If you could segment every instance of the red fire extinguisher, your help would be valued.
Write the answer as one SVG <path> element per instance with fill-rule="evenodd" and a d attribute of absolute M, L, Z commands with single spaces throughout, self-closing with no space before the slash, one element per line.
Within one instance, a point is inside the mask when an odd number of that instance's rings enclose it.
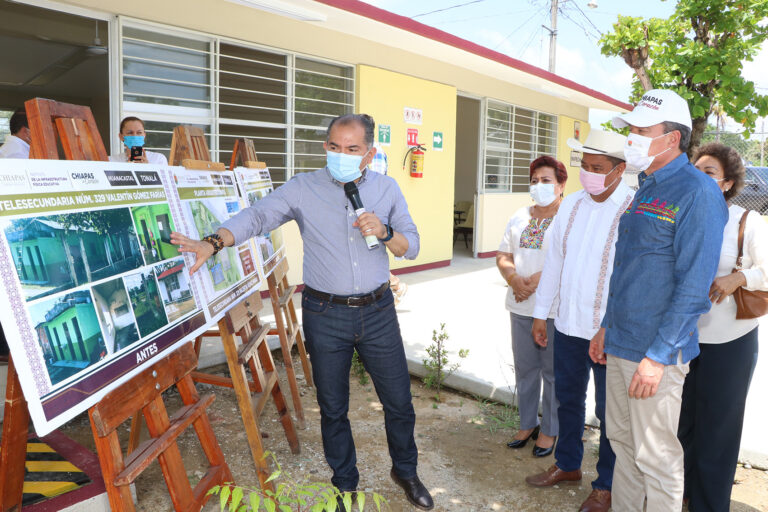
<path fill-rule="evenodd" d="M 409 148 L 405 156 L 403 164 L 403 168 L 405 171 L 405 166 L 410 154 L 410 176 L 416 178 L 422 178 L 424 169 L 424 160 L 426 148 L 420 144 Z"/>

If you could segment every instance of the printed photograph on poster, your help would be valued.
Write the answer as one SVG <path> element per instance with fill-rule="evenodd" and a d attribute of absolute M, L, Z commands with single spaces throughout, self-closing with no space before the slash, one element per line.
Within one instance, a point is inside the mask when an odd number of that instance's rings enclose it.
<path fill-rule="evenodd" d="M 107 350 L 90 293 L 82 290 L 63 294 L 53 299 L 41 301 L 30 307 L 29 313 L 37 335 L 39 344 L 45 359 L 45 364 L 50 381 L 54 385 L 76 374 L 107 356 Z"/>
<path fill-rule="evenodd" d="M 186 261 L 168 241 L 181 216 L 175 197 L 173 175 L 168 169 L 143 164 L 138 173 L 133 165 L 117 163 L 32 160 L 21 163 L 0 159 L 0 182 L 6 184 L 0 191 L 0 291 L 11 306 L 0 310 L 0 318 L 37 434 L 44 435 L 95 404 L 106 393 L 127 380 L 158 357 L 206 329 L 206 319 L 190 279 Z"/>
<path fill-rule="evenodd" d="M 250 206 L 265 198 L 274 190 L 270 174 L 268 169 L 235 168 L 235 175 L 241 190 L 243 190 L 246 198 L 246 206 Z M 269 275 L 285 255 L 283 248 L 284 244 L 281 227 L 264 235 L 255 237 L 251 240 L 255 246 L 265 278 Z"/>
<path fill-rule="evenodd" d="M 177 197 L 180 207 L 182 221 L 178 225 L 179 231 L 192 238 L 199 239 L 216 232 L 220 225 L 240 211 L 241 201 L 235 182 L 231 174 L 199 171 L 189 171 L 179 168 L 174 170 Z M 245 243 L 238 247 L 227 247 L 207 260 L 203 268 L 192 277 L 195 286 L 201 291 L 201 299 L 206 308 L 206 313 L 209 321 L 220 317 L 226 309 L 235 303 L 251 290 L 258 287 L 261 281 L 258 269 L 254 264 L 253 249 L 251 243 Z M 191 258 L 186 262 L 191 265 Z"/>
<path fill-rule="evenodd" d="M 170 233 L 176 230 L 170 214 L 170 207 L 166 204 L 159 204 L 130 208 L 139 238 L 145 263 L 149 264 L 180 256 L 179 250 L 170 241 Z"/>
<path fill-rule="evenodd" d="M 44 216 L 35 216 L 10 220 L 3 228 L 27 300 L 33 300 L 138 268 L 143 264 L 131 217 L 128 208 L 112 209 Z"/>
<path fill-rule="evenodd" d="M 169 322 L 173 322 L 196 309 L 196 304 L 192 293 L 188 270 L 185 265 L 183 258 L 178 258 L 155 266 L 154 270 L 158 284 L 159 292 L 163 302 L 163 306 Z"/>

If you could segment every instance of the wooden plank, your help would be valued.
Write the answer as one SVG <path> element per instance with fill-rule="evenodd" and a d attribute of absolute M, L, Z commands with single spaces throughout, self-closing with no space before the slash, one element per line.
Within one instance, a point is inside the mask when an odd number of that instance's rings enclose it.
<path fill-rule="evenodd" d="M 29 415 L 27 406 L 16 371 L 13 359 L 9 356 L 7 371 L 7 381 L 2 436 L 0 443 L 0 511 L 17 511 L 21 509 L 25 469 L 27 436 L 29 424 Z"/>
<path fill-rule="evenodd" d="M 86 106 L 63 103 L 41 98 L 35 98 L 24 103 L 31 132 L 30 158 L 60 159 L 56 141 L 57 133 L 61 140 L 61 146 L 66 159 L 75 160 L 108 161 L 108 156 L 90 108 Z"/>
<path fill-rule="evenodd" d="M 278 381 L 276 371 L 265 372 L 264 390 L 260 392 L 252 395 L 251 399 L 255 413 L 257 417 L 261 415 L 270 397 L 270 395 L 275 385 Z"/>
<path fill-rule="evenodd" d="M 135 450 L 127 460 L 125 469 L 118 474 L 115 479 L 115 486 L 129 485 L 155 460 L 175 441 L 177 437 L 201 415 L 205 413 L 205 409 L 215 400 L 214 394 L 207 394 L 196 403 L 182 407 L 171 417 L 169 427 L 159 436 L 149 442 L 141 444 L 141 450 Z"/>
<path fill-rule="evenodd" d="M 155 399 L 156 394 L 163 391 L 192 371 L 197 362 L 191 342 L 187 343 L 139 374 L 131 380 L 107 394 L 100 403 L 93 407 L 93 421 L 100 435 L 103 436 L 114 430 L 136 411 L 142 409 Z"/>
<path fill-rule="evenodd" d="M 287 288 L 279 299 L 279 304 L 283 307 L 288 304 L 289 300 L 290 302 L 298 286 L 294 285 Z"/>
<path fill-rule="evenodd" d="M 269 330 L 269 326 L 265 325 L 252 335 L 246 344 L 242 345 L 238 351 L 238 363 L 242 365 L 246 363 L 249 359 L 254 358 L 258 348 L 258 345 L 264 341 Z"/>
<path fill-rule="evenodd" d="M 27 119 L 30 130 L 30 143 L 31 155 L 39 159 L 48 159 L 59 160 L 59 155 L 56 143 L 57 136 L 51 119 L 50 100 L 46 100 L 41 98 L 34 98 L 25 102 L 25 107 L 27 114 Z"/>
<path fill-rule="evenodd" d="M 94 407 L 89 410 L 89 416 L 97 453 L 111 509 L 114 512 L 134 512 L 135 508 L 129 486 L 118 487 L 114 485 L 115 476 L 124 469 L 124 461 L 117 433 L 113 430 L 105 436 L 101 436 L 93 420 Z"/>
<path fill-rule="evenodd" d="M 182 159 L 181 164 L 184 168 L 192 170 L 205 170 L 221 172 L 226 171 L 226 168 L 224 164 L 219 162 L 212 162 L 203 160 L 189 159 Z"/>
<path fill-rule="evenodd" d="M 268 167 L 267 166 L 265 162 L 257 161 L 248 161 L 244 162 L 243 167 L 255 169 L 265 169 Z"/>
<path fill-rule="evenodd" d="M 193 502 L 192 488 L 187 477 L 180 451 L 174 437 L 159 455 L 157 459 L 164 475 L 170 496 L 176 510 L 188 510 Z M 155 397 L 143 410 L 148 430 L 152 437 L 162 437 L 171 425 L 161 394 L 157 393 Z"/>

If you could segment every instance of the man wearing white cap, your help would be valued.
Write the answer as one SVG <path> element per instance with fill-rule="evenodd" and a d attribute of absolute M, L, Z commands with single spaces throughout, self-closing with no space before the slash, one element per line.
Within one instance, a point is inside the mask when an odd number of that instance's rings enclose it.
<path fill-rule="evenodd" d="M 526 482 L 537 487 L 551 486 L 563 481 L 577 481 L 582 479 L 581 467 L 584 449 L 582 439 L 585 421 L 585 402 L 591 370 L 595 383 L 595 413 L 601 424 L 597 477 L 592 483 L 593 491 L 580 508 L 580 512 L 608 511 L 611 506 L 611 491 L 615 457 L 604 429 L 606 394 L 606 367 L 589 359 L 590 340 L 597 332 L 607 304 L 609 279 L 612 268 L 619 220 L 630 204 L 634 193 L 622 179 L 625 168 L 624 155 L 625 136 L 592 129 L 583 145 L 576 139 L 567 140 L 570 147 L 582 153 L 580 180 L 584 189 L 565 198 L 552 225 L 551 241 L 535 298 L 533 333 L 534 341 L 544 347 L 551 341 L 554 345 L 555 394 L 558 401 L 559 438 L 555 451 L 555 464 L 543 472 L 526 478 Z M 554 340 L 547 339 L 546 319 L 558 296 Z"/>
<path fill-rule="evenodd" d="M 642 511 L 645 499 L 649 511 L 681 510 L 684 476 L 683 451 L 677 437 L 682 391 L 689 361 L 699 354 L 697 318 L 710 308 L 708 293 L 716 272 L 728 212 L 722 193 L 713 180 L 693 167 L 685 153 L 690 140 L 691 120 L 687 102 L 671 90 L 652 90 L 645 93 L 632 112 L 613 118 L 614 128 L 631 128 L 625 149 L 627 164 L 640 170 L 638 190 L 632 203 L 621 219 L 607 309 L 600 330 L 590 344 L 590 356 L 596 361 L 607 361 L 606 423 L 608 436 L 616 456 L 612 498 L 615 511 Z"/>

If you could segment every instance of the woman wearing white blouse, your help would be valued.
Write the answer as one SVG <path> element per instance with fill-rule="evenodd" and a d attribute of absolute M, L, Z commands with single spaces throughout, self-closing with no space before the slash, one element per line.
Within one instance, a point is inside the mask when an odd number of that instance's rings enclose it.
<path fill-rule="evenodd" d="M 700 353 L 691 363 L 684 387 L 678 436 L 685 451 L 685 496 L 689 501 L 689 511 L 728 511 L 741 438 L 745 403 L 758 352 L 758 319 L 736 319 L 736 304 L 732 293 L 741 286 L 748 290 L 768 290 L 768 225 L 757 212 L 750 211 L 746 219 L 743 246 L 743 271 L 733 272 L 738 254 L 738 230 L 745 209 L 729 202 L 744 188 L 745 170 L 740 157 L 735 150 L 719 143 L 710 143 L 699 148 L 693 161 L 698 169 L 712 177 L 718 184 L 729 204 L 729 219 L 725 229 L 718 270 L 710 291 L 711 309 L 698 321 Z"/>
<path fill-rule="evenodd" d="M 530 163 L 530 193 L 536 205 L 519 209 L 510 219 L 496 257 L 497 267 L 509 287 L 506 299 L 506 308 L 511 316 L 513 357 L 520 419 L 520 430 L 507 445 L 511 448 L 523 448 L 530 437 L 537 441 L 532 454 L 542 457 L 552 453 L 554 441 L 558 434 L 557 408 L 558 404 L 555 397 L 552 347 L 541 347 L 535 343 L 531 334 L 533 321 L 534 299 L 549 242 L 549 227 L 559 207 L 567 176 L 567 171 L 564 164 L 549 156 L 543 156 Z M 546 325 L 551 337 L 554 332 L 554 324 L 551 316 Z M 540 397 L 542 404 L 542 420 L 539 428 L 538 413 Z"/>

